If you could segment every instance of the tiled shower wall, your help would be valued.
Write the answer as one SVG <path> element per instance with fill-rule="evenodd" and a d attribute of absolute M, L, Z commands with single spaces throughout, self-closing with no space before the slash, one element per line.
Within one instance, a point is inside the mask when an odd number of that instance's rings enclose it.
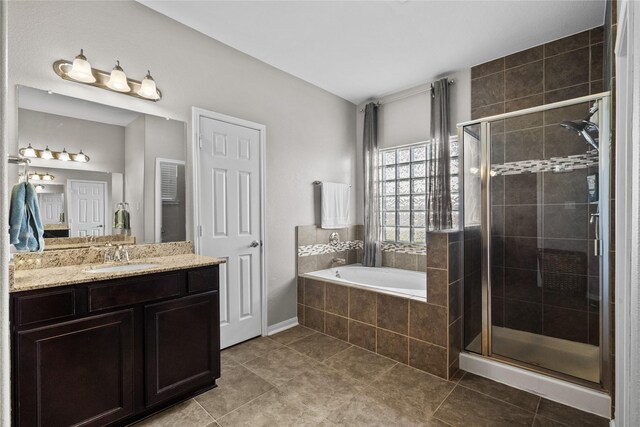
<path fill-rule="evenodd" d="M 594 229 L 588 224 L 590 208 L 587 202 L 586 176 L 598 169 L 591 167 L 562 173 L 544 172 L 492 177 L 492 320 L 495 325 L 598 345 L 598 301 L 588 298 L 588 290 L 597 293 L 598 279 L 597 259 L 592 254 Z M 472 117 L 477 118 L 513 111 L 603 91 L 603 27 L 591 30 L 507 56 L 472 68 Z M 492 164 L 530 160 L 540 160 L 584 154 L 587 146 L 580 138 L 559 126 L 560 121 L 581 119 L 588 113 L 589 104 L 578 105 L 491 123 L 492 151 Z M 467 334 L 475 333 L 478 304 L 479 280 L 468 280 L 465 292 L 468 308 Z M 476 278 L 478 270 L 470 266 L 465 266 L 470 279 Z M 465 236 L 472 243 L 477 233 L 468 232 Z M 468 252 L 479 246 L 471 244 Z"/>
<path fill-rule="evenodd" d="M 343 258 L 347 264 L 362 263 L 362 245 L 364 230 L 363 225 L 354 225 L 347 228 L 333 230 L 320 228 L 314 225 L 297 227 L 297 273 L 303 273 L 330 268 L 336 265 L 331 261 L 335 258 Z M 392 243 L 382 242 L 382 266 L 415 271 L 426 271 L 426 246 L 398 243 Z M 329 242 L 330 235 L 334 232 L 338 232 L 340 243 L 333 247 Z"/>
<path fill-rule="evenodd" d="M 426 261 L 427 279 L 427 302 L 404 298 L 353 287 L 300 277 L 298 279 L 298 319 L 300 324 L 401 362 L 444 378 L 449 378 L 458 370 L 463 328 L 461 254 L 461 232 L 429 232 L 429 250 Z"/>

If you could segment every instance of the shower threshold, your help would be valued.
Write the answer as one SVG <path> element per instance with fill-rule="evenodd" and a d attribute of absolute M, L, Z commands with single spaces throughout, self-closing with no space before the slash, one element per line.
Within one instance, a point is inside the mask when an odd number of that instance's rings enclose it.
<path fill-rule="evenodd" d="M 597 346 L 507 328 L 494 326 L 492 330 L 492 354 L 557 372 L 598 384 L 600 380 L 600 350 Z M 481 354 L 481 336 L 480 334 L 468 345 L 466 350 Z"/>

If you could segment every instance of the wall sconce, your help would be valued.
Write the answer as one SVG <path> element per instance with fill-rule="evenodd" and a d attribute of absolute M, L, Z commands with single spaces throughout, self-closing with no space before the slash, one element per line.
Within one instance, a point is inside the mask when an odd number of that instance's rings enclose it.
<path fill-rule="evenodd" d="M 54 62 L 53 67 L 55 73 L 64 80 L 72 81 L 93 86 L 99 88 L 124 94 L 138 98 L 156 102 L 162 98 L 162 93 L 157 87 L 154 80 L 151 76 L 149 70 L 142 81 L 133 80 L 127 77 L 118 60 L 115 66 L 111 72 L 106 72 L 98 69 L 92 68 L 86 57 L 85 58 L 82 48 L 80 53 L 72 62 L 62 59 Z"/>
<path fill-rule="evenodd" d="M 86 155 L 81 150 L 77 153 L 69 153 L 64 148 L 62 152 L 50 150 L 48 146 L 43 150 L 34 148 L 29 143 L 28 147 L 19 149 L 19 153 L 24 157 L 31 158 L 38 158 L 50 160 L 71 161 L 86 163 L 91 159 Z"/>
<path fill-rule="evenodd" d="M 55 177 L 47 172 L 48 173 L 41 174 L 43 173 L 32 172 L 34 173 L 29 173 L 28 176 L 30 181 L 53 181 Z M 22 177 L 25 175 L 21 172 L 18 176 Z"/>

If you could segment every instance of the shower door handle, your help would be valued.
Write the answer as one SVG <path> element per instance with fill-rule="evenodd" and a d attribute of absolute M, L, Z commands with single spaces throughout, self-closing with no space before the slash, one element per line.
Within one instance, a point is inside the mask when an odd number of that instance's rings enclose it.
<path fill-rule="evenodd" d="M 598 257 L 601 255 L 600 246 L 600 232 L 599 228 L 600 224 L 599 219 L 599 213 L 592 213 L 590 216 L 590 223 L 594 225 L 594 256 Z"/>

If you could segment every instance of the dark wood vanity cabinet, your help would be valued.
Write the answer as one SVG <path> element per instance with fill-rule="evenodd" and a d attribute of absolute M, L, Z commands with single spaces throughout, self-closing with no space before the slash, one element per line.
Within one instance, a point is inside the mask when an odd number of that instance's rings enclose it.
<path fill-rule="evenodd" d="M 215 380 L 220 377 L 218 265 L 207 267 L 32 291 L 11 293 L 13 418 L 15 426 L 98 426 L 125 425 L 215 386 Z"/>

